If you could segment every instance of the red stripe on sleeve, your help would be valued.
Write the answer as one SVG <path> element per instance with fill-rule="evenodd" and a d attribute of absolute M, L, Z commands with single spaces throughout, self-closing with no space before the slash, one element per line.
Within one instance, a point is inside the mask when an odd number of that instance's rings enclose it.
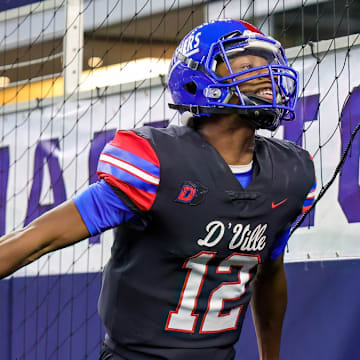
<path fill-rule="evenodd" d="M 149 210 L 153 204 L 155 200 L 156 194 L 154 193 L 149 193 L 143 190 L 135 188 L 120 180 L 114 177 L 107 174 L 103 173 L 102 179 L 103 177 L 107 183 L 112 185 L 119 189 L 126 194 L 137 207 L 142 210 Z"/>
<path fill-rule="evenodd" d="M 304 207 L 303 206 L 302 213 L 304 213 L 311 208 L 312 205 Z"/>
<path fill-rule="evenodd" d="M 148 161 L 157 166 L 160 166 L 160 164 L 157 156 L 149 141 L 132 131 L 118 131 L 113 140 L 109 143 L 112 145 L 122 149 L 140 157 L 143 159 Z"/>

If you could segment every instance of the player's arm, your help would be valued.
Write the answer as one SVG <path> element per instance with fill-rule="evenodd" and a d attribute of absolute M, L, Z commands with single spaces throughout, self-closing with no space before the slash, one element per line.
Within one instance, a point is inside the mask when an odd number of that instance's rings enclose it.
<path fill-rule="evenodd" d="M 128 132 L 118 132 L 113 141 L 106 145 L 100 157 L 98 171 L 100 181 L 92 185 L 72 200 L 68 201 L 40 217 L 24 228 L 0 238 L 0 278 L 7 276 L 21 267 L 37 259 L 47 253 L 73 244 L 91 235 L 97 234 L 130 220 L 137 215 L 127 206 L 144 211 L 149 209 L 154 201 L 159 178 L 159 163 L 156 155 L 148 141 L 130 131 Z M 124 198 L 127 204 L 120 199 Z"/>
<path fill-rule="evenodd" d="M 131 219 L 136 216 L 118 197 L 111 187 L 103 180 L 93 184 L 87 189 L 79 194 L 72 200 L 66 202 L 38 218 L 24 228 L 9 234 L 0 239 L 0 278 L 8 275 L 23 266 L 37 259 L 43 255 L 50 252 L 73 244 L 89 236 L 98 234 L 110 228 L 115 227 Z"/>
<path fill-rule="evenodd" d="M 136 216 L 118 197 L 111 187 L 103 180 L 93 184 L 87 189 L 79 194 L 72 200 L 66 202 L 38 218 L 24 228 L 0 238 L 0 278 L 8 275 L 23 266 L 37 259 L 43 255 L 50 252 L 73 244 L 91 235 L 95 235 L 130 220 Z"/>
<path fill-rule="evenodd" d="M 283 258 L 283 254 L 279 257 L 259 265 L 256 277 L 253 282 L 253 293 L 251 303 L 252 313 L 255 326 L 259 351 L 260 360 L 275 360 L 279 359 L 282 326 L 287 304 L 287 296 L 286 275 L 284 269 Z"/>
<path fill-rule="evenodd" d="M 6 277 L 21 267 L 37 259 L 43 255 L 50 252 L 73 244 L 89 236 L 88 230 L 84 223 L 74 202 L 69 200 L 38 218 L 22 229 L 13 232 L 0 238 L 0 278 Z"/>
<path fill-rule="evenodd" d="M 254 322 L 256 330 L 259 352 L 261 360 L 275 360 L 279 359 L 282 325 L 287 303 L 287 295 L 286 276 L 283 263 L 284 251 L 290 235 L 290 228 L 273 244 L 269 261 L 259 265 L 257 274 L 253 284 L 253 295 L 251 304 Z M 304 202 L 302 211 L 303 213 L 310 208 L 314 201 L 314 195 L 316 188 L 316 179 L 314 184 L 310 190 Z"/>

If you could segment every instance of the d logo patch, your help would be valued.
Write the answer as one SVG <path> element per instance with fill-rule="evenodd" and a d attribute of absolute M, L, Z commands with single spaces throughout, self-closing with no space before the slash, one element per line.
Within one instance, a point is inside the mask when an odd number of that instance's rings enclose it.
<path fill-rule="evenodd" d="M 197 182 L 187 181 L 182 184 L 181 190 L 174 201 L 177 202 L 188 204 L 193 206 L 197 205 L 205 199 L 205 194 L 209 191 L 206 187 L 199 183 Z"/>

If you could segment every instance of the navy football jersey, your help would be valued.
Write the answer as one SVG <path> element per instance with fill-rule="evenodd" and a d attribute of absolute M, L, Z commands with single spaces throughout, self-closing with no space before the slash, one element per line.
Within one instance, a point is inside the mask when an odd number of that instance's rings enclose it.
<path fill-rule="evenodd" d="M 315 180 L 313 164 L 307 152 L 286 141 L 256 137 L 252 181 L 244 190 L 220 154 L 201 136 L 189 127 L 171 127 L 166 129 L 144 128 L 126 132 L 118 132 L 113 141 L 106 146 L 100 157 L 98 176 L 108 183 L 126 206 L 134 212 L 141 221 L 129 221 L 118 228 L 110 259 L 105 268 L 99 306 L 99 311 L 107 331 L 107 344 L 128 359 L 154 358 L 181 359 L 185 356 L 200 359 L 213 355 L 216 359 L 231 359 L 234 355 L 232 347 L 238 338 L 251 294 L 249 286 L 256 273 L 257 265 L 271 258 L 271 250 L 275 242 L 290 226 L 302 210 L 303 204 Z"/>

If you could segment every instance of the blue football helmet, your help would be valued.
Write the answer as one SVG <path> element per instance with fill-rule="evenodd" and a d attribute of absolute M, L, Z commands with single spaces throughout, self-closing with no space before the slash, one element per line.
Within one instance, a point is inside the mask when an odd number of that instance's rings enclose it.
<path fill-rule="evenodd" d="M 194 117 L 236 113 L 247 119 L 253 127 L 272 130 L 276 129 L 280 124 L 281 120 L 294 120 L 298 89 L 298 73 L 288 65 L 284 50 L 279 42 L 265 35 L 253 26 L 247 22 L 229 19 L 213 21 L 199 26 L 186 35 L 175 50 L 169 69 L 168 84 L 174 103 L 169 104 L 170 108 L 176 109 L 183 113 L 188 110 Z M 250 65 L 243 68 L 233 67 L 234 59 L 250 55 L 254 58 L 263 60 L 261 66 L 254 66 Z M 220 63 L 227 73 L 219 74 Z"/>

